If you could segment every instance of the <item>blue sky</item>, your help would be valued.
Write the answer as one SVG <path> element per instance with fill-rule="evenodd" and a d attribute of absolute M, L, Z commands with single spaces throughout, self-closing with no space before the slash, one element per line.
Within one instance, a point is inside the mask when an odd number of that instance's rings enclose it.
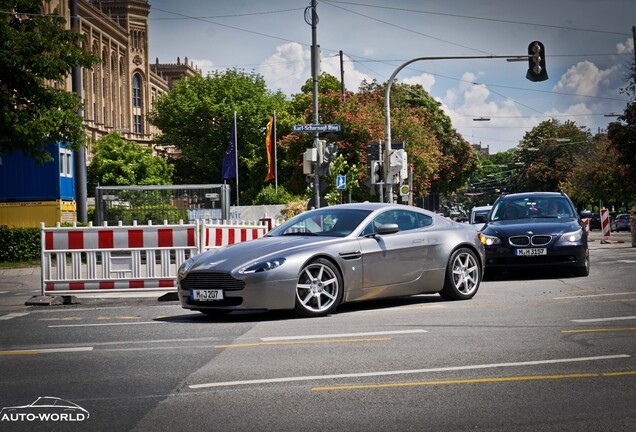
<path fill-rule="evenodd" d="M 347 89 L 355 91 L 363 80 L 385 82 L 399 65 L 412 58 L 428 56 L 524 55 L 531 41 L 542 40 L 546 49 L 549 80 L 537 83 L 526 80 L 527 62 L 507 62 L 503 59 L 419 61 L 401 71 L 397 77 L 399 82 L 420 83 L 441 103 L 458 131 L 470 142 L 489 146 L 492 153 L 515 147 L 526 132 L 546 119 L 572 120 L 596 133 L 614 119 L 604 115 L 623 111 L 628 98 L 618 90 L 625 86 L 628 67 L 634 58 L 632 26 L 636 25 L 636 0 L 456 0 L 434 1 L 398 0 L 360 0 L 342 1 L 318 0 L 317 40 L 322 52 L 322 70 L 340 78 L 339 50 L 344 52 L 344 79 Z M 151 62 L 157 57 L 163 64 L 186 58 L 205 73 L 234 67 L 260 73 L 272 90 L 280 89 L 289 95 L 300 92 L 300 87 L 310 76 L 311 26 L 305 22 L 304 11 L 310 0 L 186 0 L 149 0 L 151 6 L 149 40 Z M 491 118 L 489 122 L 474 122 L 475 117 Z"/>

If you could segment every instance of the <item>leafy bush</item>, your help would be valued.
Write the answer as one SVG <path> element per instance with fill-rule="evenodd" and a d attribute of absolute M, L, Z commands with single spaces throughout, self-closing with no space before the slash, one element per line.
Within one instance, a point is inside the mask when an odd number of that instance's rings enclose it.
<path fill-rule="evenodd" d="M 260 191 L 253 203 L 255 205 L 265 205 L 286 204 L 297 199 L 293 195 L 286 190 L 283 186 L 279 185 L 277 193 L 275 186 L 270 184 Z"/>
<path fill-rule="evenodd" d="M 37 260 L 41 259 L 41 249 L 40 228 L 0 228 L 0 243 L 2 246 L 0 249 L 0 262 L 11 262 Z"/>

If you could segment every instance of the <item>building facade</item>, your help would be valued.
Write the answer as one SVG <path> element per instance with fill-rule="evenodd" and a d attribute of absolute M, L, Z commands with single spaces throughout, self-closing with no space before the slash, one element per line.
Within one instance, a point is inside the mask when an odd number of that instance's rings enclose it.
<path fill-rule="evenodd" d="M 148 113 L 152 110 L 155 99 L 169 90 L 176 80 L 201 73 L 186 58 L 171 64 L 160 64 L 158 57 L 154 63 L 150 63 L 148 42 L 150 5 L 148 0 L 76 0 L 78 9 L 78 31 L 85 36 L 84 47 L 102 59 L 93 69 L 81 69 L 81 95 L 84 106 L 84 122 L 89 141 L 87 152 L 90 159 L 90 145 L 96 140 L 113 131 L 117 131 L 125 138 L 149 147 L 158 131 L 148 121 Z M 53 0 L 44 3 L 44 12 L 64 16 L 70 29 L 71 16 L 69 0 Z M 73 90 L 70 77 L 63 85 L 67 91 Z"/>

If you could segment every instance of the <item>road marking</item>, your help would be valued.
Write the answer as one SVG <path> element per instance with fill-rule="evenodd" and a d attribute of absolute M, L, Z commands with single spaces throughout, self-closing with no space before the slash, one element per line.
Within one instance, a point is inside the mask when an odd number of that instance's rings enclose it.
<path fill-rule="evenodd" d="M 636 301 L 636 298 L 630 298 L 626 299 L 616 299 L 596 300 L 592 300 L 593 303 L 600 303 L 619 302 L 629 302 Z"/>
<path fill-rule="evenodd" d="M 28 315 L 30 313 L 26 312 L 14 312 L 6 315 L 0 316 L 0 320 L 7 320 L 15 318 L 22 316 Z"/>
<path fill-rule="evenodd" d="M 9 292 L 10 291 L 0 291 L 0 294 L 5 294 Z"/>
<path fill-rule="evenodd" d="M 419 329 L 415 329 L 411 330 L 391 331 L 355 333 L 335 334 L 311 335 L 285 336 L 275 337 L 266 337 L 260 338 L 261 341 L 266 342 L 270 342 L 292 340 L 319 339 L 347 338 L 356 337 L 374 336 L 408 334 L 421 333 L 427 333 L 427 330 Z"/>
<path fill-rule="evenodd" d="M 552 298 L 554 299 L 573 299 L 588 298 L 606 296 L 614 296 L 627 295 L 631 295 L 636 294 L 636 292 L 626 292 L 622 293 L 611 293 L 601 294 L 583 295 L 575 296 L 557 297 Z"/>
<path fill-rule="evenodd" d="M 608 373 L 586 373 L 576 374 L 554 375 L 523 376 L 509 377 L 502 377 L 456 380 L 417 382 L 390 383 L 384 384 L 358 385 L 322 387 L 313 387 L 311 391 L 353 390 L 351 389 L 370 389 L 398 387 L 423 386 L 484 383 L 510 382 L 523 381 L 546 380 L 571 379 L 583 378 L 604 377 L 630 375 L 636 375 L 636 371 L 626 371 L 628 372 Z"/>
<path fill-rule="evenodd" d="M 47 328 L 60 328 L 81 327 L 87 327 L 110 326 L 134 325 L 153 324 L 162 324 L 166 322 L 160 321 L 152 321 L 148 322 L 134 322 L 112 323 L 86 324 L 66 325 L 51 325 Z"/>
<path fill-rule="evenodd" d="M 214 346 L 214 348 L 229 348 L 252 347 L 266 346 L 285 345 L 301 345 L 314 344 L 337 343 L 362 342 L 375 341 L 388 341 L 392 338 L 367 338 L 365 339 L 346 339 L 324 340 L 299 341 L 275 342 L 269 342 L 246 344 L 242 344 L 222 345 Z"/>
<path fill-rule="evenodd" d="M 622 317 L 610 317 L 606 318 L 586 319 L 578 319 L 572 320 L 570 321 L 581 323 L 600 322 L 611 321 L 628 320 L 632 320 L 636 319 L 636 316 L 626 316 Z"/>
<path fill-rule="evenodd" d="M 0 351 L 0 355 L 30 355 L 48 353 L 58 353 L 79 352 L 92 351 L 94 347 L 73 347 L 71 348 L 63 348 L 41 349 L 12 350 L 8 351 Z"/>
<path fill-rule="evenodd" d="M 417 374 L 437 372 L 472 370 L 498 368 L 528 366 L 591 361 L 595 361 L 626 358 L 631 358 L 631 356 L 626 354 L 615 355 L 546 360 L 506 363 L 502 363 L 448 367 L 424 369 L 353 373 L 332 375 L 304 376 L 238 381 L 233 381 L 208 383 L 188 385 L 190 389 L 196 389 L 229 386 L 236 386 L 260 384 L 265 384 L 321 380 L 350 378 L 373 377 L 399 375 Z"/>
<path fill-rule="evenodd" d="M 52 318 L 40 318 L 39 321 L 79 321 L 83 319 L 84 318 L 78 317 L 54 317 Z"/>
<path fill-rule="evenodd" d="M 561 333 L 587 333 L 600 332 L 621 331 L 636 331 L 636 328 L 601 328 L 597 329 L 591 329 L 569 330 L 562 330 Z"/>
<path fill-rule="evenodd" d="M 421 305 L 419 306 L 411 306 L 401 307 L 398 309 L 403 310 L 411 310 L 430 309 L 447 309 L 448 307 L 449 306 L 441 305 Z"/>

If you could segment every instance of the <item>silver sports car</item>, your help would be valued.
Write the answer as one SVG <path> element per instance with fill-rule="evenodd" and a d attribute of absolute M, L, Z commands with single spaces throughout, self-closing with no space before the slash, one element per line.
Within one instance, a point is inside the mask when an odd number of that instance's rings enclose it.
<path fill-rule="evenodd" d="M 484 265 L 484 248 L 478 238 L 476 230 L 469 225 L 454 222 L 428 211 L 411 206 L 374 203 L 361 203 L 331 206 L 302 213 L 279 226 L 260 239 L 239 243 L 192 257 L 181 266 L 178 273 L 178 294 L 182 307 L 212 315 L 237 310 L 259 310 L 294 309 L 299 316 L 310 317 L 326 315 L 343 303 L 406 295 L 438 293 L 446 300 L 471 299 L 479 288 Z"/>

